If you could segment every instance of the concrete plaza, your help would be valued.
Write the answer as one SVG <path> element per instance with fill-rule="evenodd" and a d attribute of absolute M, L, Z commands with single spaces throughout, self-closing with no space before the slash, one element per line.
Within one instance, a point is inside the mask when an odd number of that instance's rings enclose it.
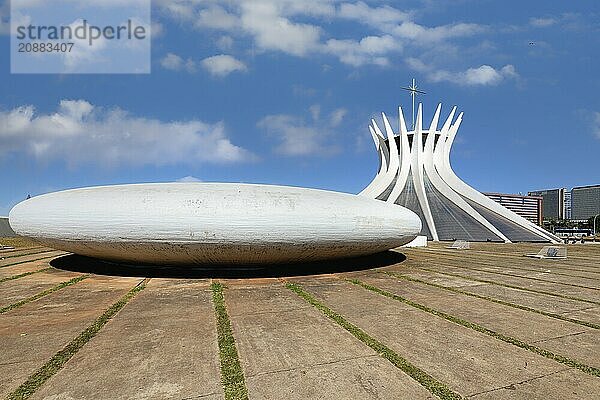
<path fill-rule="evenodd" d="M 196 270 L 114 266 L 34 245 L 0 252 L 0 398 L 65 399 L 217 399 L 247 395 L 251 399 L 414 399 L 439 398 L 507 399 L 592 399 L 600 394 L 600 244 L 569 245 L 567 260 L 542 260 L 523 257 L 525 253 L 535 253 L 542 245 L 474 243 L 469 250 L 447 250 L 448 244 L 437 243 L 425 248 L 401 249 L 372 257 L 304 266 L 281 266 L 268 269 Z M 217 327 L 214 284 L 221 283 L 232 340 L 229 344 L 238 356 L 228 360 Z M 226 393 L 231 369 L 222 366 L 229 362 L 239 366 L 243 375 L 235 392 Z"/>

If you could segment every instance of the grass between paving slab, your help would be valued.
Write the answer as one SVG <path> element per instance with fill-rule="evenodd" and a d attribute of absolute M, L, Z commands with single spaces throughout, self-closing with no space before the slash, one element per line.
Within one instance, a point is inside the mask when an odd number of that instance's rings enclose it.
<path fill-rule="evenodd" d="M 351 279 L 349 282 L 386 297 L 396 300 L 413 307 L 444 319 L 454 323 L 471 329 L 524 349 L 566 365 L 580 370 L 590 375 L 600 377 L 600 369 L 586 365 L 582 363 L 564 356 L 560 355 L 527 343 L 513 337 L 498 333 L 481 325 L 461 319 L 441 311 L 439 311 L 376 287 L 363 282 L 357 279 Z"/>
<path fill-rule="evenodd" d="M 456 293 L 461 294 L 480 299 L 511 307 L 518 309 L 543 315 L 549 317 L 577 324 L 596 329 L 600 329 L 600 325 L 589 322 L 563 316 L 559 314 L 551 313 L 539 310 L 529 307 L 497 299 L 487 296 L 477 294 L 465 291 L 452 287 L 429 282 L 398 273 L 383 271 L 382 273 L 392 277 L 409 281 L 423 284 Z"/>
<path fill-rule="evenodd" d="M 1 308 L 0 309 L 0 314 L 5 313 L 9 311 L 48 295 L 59 290 L 77 283 L 87 278 L 90 275 L 82 275 L 72 279 L 68 281 L 62 282 L 55 286 L 20 301 Z"/>
<path fill-rule="evenodd" d="M 600 305 L 600 302 L 591 300 L 584 299 L 572 296 L 529 288 L 488 280 L 469 277 L 463 275 L 444 272 L 439 271 L 430 269 L 419 265 L 415 265 L 415 268 L 434 273 L 461 278 L 466 280 L 478 282 L 491 284 L 504 287 L 525 291 L 557 297 L 565 299 L 578 301 L 593 304 Z"/>
<path fill-rule="evenodd" d="M 218 342 L 220 359 L 221 373 L 221 379 L 226 400 L 243 400 L 248 399 L 248 395 L 243 372 L 239 359 L 229 317 L 226 308 L 223 290 L 224 286 L 217 282 L 213 282 L 211 287 L 217 325 Z"/>
<path fill-rule="evenodd" d="M 53 268 L 49 267 L 46 267 L 48 268 L 43 268 L 38 270 L 27 272 L 20 274 L 2 278 L 0 278 L 0 283 L 21 278 L 27 276 L 38 273 L 47 271 Z"/>
<path fill-rule="evenodd" d="M 63 367 L 65 363 L 81 349 L 87 342 L 93 338 L 108 321 L 112 318 L 138 293 L 145 288 L 149 279 L 145 279 L 134 287 L 126 294 L 109 308 L 78 336 L 57 353 L 47 362 L 12 393 L 6 398 L 9 400 L 19 400 L 26 399 L 33 395 L 37 389 Z"/>
<path fill-rule="evenodd" d="M 345 329 L 365 344 L 374 350 L 381 356 L 415 380 L 433 394 L 442 399 L 462 399 L 463 397 L 456 393 L 424 371 L 408 361 L 355 325 L 346 320 L 343 316 L 335 312 L 319 301 L 309 293 L 303 289 L 302 285 L 286 283 L 286 287 L 294 292 L 308 303 L 315 307 L 332 320 Z"/>

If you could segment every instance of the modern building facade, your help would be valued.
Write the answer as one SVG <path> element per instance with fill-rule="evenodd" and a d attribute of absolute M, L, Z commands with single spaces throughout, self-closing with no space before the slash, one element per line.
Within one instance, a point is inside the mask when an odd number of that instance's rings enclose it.
<path fill-rule="evenodd" d="M 469 186 L 456 175 L 450 166 L 450 151 L 463 116 L 461 112 L 455 120 L 456 107 L 455 106 L 441 128 L 437 128 L 440 117 L 441 103 L 437 108 L 429 128 L 423 126 L 422 105 L 419 104 L 414 128 L 409 132 L 402 111 L 399 107 L 399 125 L 398 134 L 394 132 L 386 115 L 382 114 L 385 136 L 374 119 L 369 128 L 379 155 L 380 165 L 374 180 L 359 194 L 406 207 L 415 212 L 423 220 L 421 235 L 427 236 L 429 240 L 455 240 L 513 242 L 560 242 L 560 239 Z"/>
<path fill-rule="evenodd" d="M 490 193 L 483 193 L 488 197 L 505 207 L 531 222 L 532 222 L 539 226 L 542 226 L 543 220 L 542 216 L 543 198 L 539 196 L 528 196 L 512 194 Z"/>
<path fill-rule="evenodd" d="M 586 220 L 600 214 L 600 185 L 592 185 L 588 186 L 574 187 L 571 192 L 571 203 L 572 213 L 571 218 L 574 220 Z"/>
<path fill-rule="evenodd" d="M 565 190 L 564 197 L 564 218 L 568 220 L 572 220 L 572 192 L 570 191 Z"/>
<path fill-rule="evenodd" d="M 528 193 L 531 196 L 538 196 L 543 198 L 543 209 L 542 211 L 543 219 L 547 221 L 552 219 L 557 220 L 565 219 L 565 202 L 564 204 L 566 190 L 563 188 L 559 188 L 553 189 L 532 191 Z"/>

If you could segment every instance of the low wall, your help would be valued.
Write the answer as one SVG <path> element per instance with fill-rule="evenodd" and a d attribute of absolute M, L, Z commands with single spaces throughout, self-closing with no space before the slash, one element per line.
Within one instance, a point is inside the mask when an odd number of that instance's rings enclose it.
<path fill-rule="evenodd" d="M 0 237 L 13 237 L 17 236 L 10 226 L 8 221 L 8 217 L 0 217 Z"/>

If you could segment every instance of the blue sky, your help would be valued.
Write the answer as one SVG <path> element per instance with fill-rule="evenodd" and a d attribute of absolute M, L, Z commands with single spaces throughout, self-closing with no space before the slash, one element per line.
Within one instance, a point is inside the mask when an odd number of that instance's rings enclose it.
<path fill-rule="evenodd" d="M 255 182 L 313 187 L 356 193 L 369 183 L 377 169 L 377 158 L 367 126 L 382 110 L 396 122 L 397 106 L 410 107 L 410 96 L 399 88 L 408 85 L 413 77 L 427 94 L 421 98 L 427 124 L 438 102 L 443 103 L 442 115 L 446 116 L 453 104 L 466 113 L 451 155 L 454 169 L 461 178 L 479 190 L 514 193 L 537 189 L 600 183 L 599 153 L 600 145 L 600 17 L 597 1 L 508 1 L 466 0 L 451 2 L 417 1 L 373 1 L 281 0 L 231 1 L 157 0 L 153 2 L 152 74 L 145 75 L 51 75 L 10 75 L 7 1 L 0 2 L 0 99 L 0 216 L 26 196 L 68 188 L 104 184 L 175 181 L 183 178 L 206 181 Z"/>

